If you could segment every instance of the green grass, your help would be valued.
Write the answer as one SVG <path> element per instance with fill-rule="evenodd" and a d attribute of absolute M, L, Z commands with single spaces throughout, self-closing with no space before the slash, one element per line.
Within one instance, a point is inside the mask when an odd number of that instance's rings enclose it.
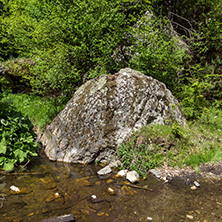
<path fill-rule="evenodd" d="M 134 132 L 133 136 L 127 141 L 126 141 L 118 148 L 117 153 L 123 164 L 123 167 L 132 170 L 137 170 L 141 175 L 145 175 L 149 169 L 166 165 L 175 167 L 176 166 L 183 167 L 190 166 L 195 169 L 203 163 L 214 163 L 222 160 L 222 111 L 218 109 L 205 110 L 200 119 L 194 122 L 187 124 L 187 126 L 183 128 L 177 124 L 169 125 L 152 125 L 143 127 L 140 131 Z"/>
<path fill-rule="evenodd" d="M 38 96 L 23 94 L 7 94 L 2 98 L 2 102 L 9 104 L 14 107 L 15 110 L 21 112 L 24 116 L 28 116 L 28 117 L 36 127 L 40 128 L 44 128 L 51 121 L 53 117 L 55 117 L 58 112 L 64 107 L 64 103 L 63 98 L 57 101 L 57 105 L 55 105 L 55 100 L 51 98 L 46 98 Z"/>

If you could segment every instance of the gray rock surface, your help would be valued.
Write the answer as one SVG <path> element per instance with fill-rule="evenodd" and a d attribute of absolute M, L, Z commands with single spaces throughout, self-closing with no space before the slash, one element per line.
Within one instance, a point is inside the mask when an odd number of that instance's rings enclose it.
<path fill-rule="evenodd" d="M 121 70 L 114 75 L 103 75 L 95 79 L 88 81 L 77 90 L 72 98 L 54 120 L 47 127 L 41 139 L 40 139 L 45 147 L 45 152 L 50 160 L 77 163 L 89 163 L 95 161 L 109 161 L 111 156 L 115 153 L 116 148 L 128 137 L 130 136 L 133 130 L 137 130 L 146 125 L 151 124 L 166 124 L 171 118 L 176 120 L 182 125 L 186 124 L 178 102 L 164 84 L 137 71 L 127 68 Z"/>

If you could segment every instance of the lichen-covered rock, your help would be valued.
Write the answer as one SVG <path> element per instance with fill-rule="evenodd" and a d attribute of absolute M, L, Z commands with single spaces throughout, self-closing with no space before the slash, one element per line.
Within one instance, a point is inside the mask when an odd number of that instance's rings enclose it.
<path fill-rule="evenodd" d="M 41 139 L 42 142 L 45 147 L 45 152 L 49 159 L 58 161 L 78 163 L 89 163 L 93 161 L 109 161 L 109 158 L 114 154 L 117 147 L 131 134 L 133 130 L 139 130 L 143 125 L 154 124 L 164 124 L 170 119 L 176 119 L 180 124 L 184 125 L 185 121 L 178 102 L 164 84 L 150 77 L 148 77 L 137 71 L 127 68 L 121 70 L 114 75 L 103 75 L 96 79 L 91 80 L 87 82 L 78 89 L 72 98 L 65 107 L 46 129 Z"/>

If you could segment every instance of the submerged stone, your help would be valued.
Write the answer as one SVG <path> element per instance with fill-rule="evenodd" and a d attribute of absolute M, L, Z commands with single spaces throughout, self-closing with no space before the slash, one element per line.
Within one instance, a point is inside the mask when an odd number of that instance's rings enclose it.
<path fill-rule="evenodd" d="M 109 187 L 108 190 L 107 190 L 110 195 L 115 195 L 115 190 Z"/>
<path fill-rule="evenodd" d="M 69 215 L 60 216 L 47 219 L 40 221 L 43 222 L 71 222 L 75 221 L 75 220 L 72 214 L 67 214 Z"/>
<path fill-rule="evenodd" d="M 133 130 L 137 130 L 146 125 L 153 124 L 164 124 L 171 120 L 177 120 L 181 125 L 185 125 L 185 120 L 178 102 L 164 84 L 156 80 L 130 68 L 126 68 L 113 75 L 103 75 L 95 79 L 90 80 L 80 87 L 75 93 L 73 97 L 64 108 L 46 129 L 41 139 L 41 141 L 45 147 L 45 152 L 50 160 L 77 163 L 89 163 L 95 161 L 106 162 L 110 161 L 112 155 L 114 155 L 117 147 L 127 138 L 131 135 Z"/>

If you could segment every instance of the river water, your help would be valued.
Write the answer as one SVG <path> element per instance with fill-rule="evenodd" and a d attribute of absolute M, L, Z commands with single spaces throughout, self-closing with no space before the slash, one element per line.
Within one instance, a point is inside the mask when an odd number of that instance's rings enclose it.
<path fill-rule="evenodd" d="M 88 165 L 89 166 L 68 164 L 52 162 L 45 158 L 38 158 L 29 165 L 28 169 L 20 173 L 8 174 L 1 173 L 0 178 L 0 221 L 40 221 L 47 218 L 69 214 L 73 214 L 76 221 L 89 221 L 102 222 L 107 221 L 114 222 L 147 221 L 151 220 L 155 222 L 164 221 L 162 222 L 193 221 L 208 222 L 222 221 L 222 185 L 220 179 L 208 179 L 194 178 L 199 181 L 201 187 L 191 191 L 191 185 L 187 185 L 189 181 L 179 180 L 175 180 L 169 184 L 157 179 L 149 173 L 147 179 L 141 181 L 137 184 L 140 188 L 147 187 L 153 189 L 153 192 L 143 189 L 134 188 L 129 186 L 124 178 L 115 178 L 116 171 L 101 179 L 96 173 L 102 166 Z M 14 192 L 9 188 L 13 185 L 20 189 L 19 193 Z M 115 192 L 114 195 L 108 192 L 108 188 L 112 188 Z M 94 194 L 96 198 L 92 198 Z"/>

